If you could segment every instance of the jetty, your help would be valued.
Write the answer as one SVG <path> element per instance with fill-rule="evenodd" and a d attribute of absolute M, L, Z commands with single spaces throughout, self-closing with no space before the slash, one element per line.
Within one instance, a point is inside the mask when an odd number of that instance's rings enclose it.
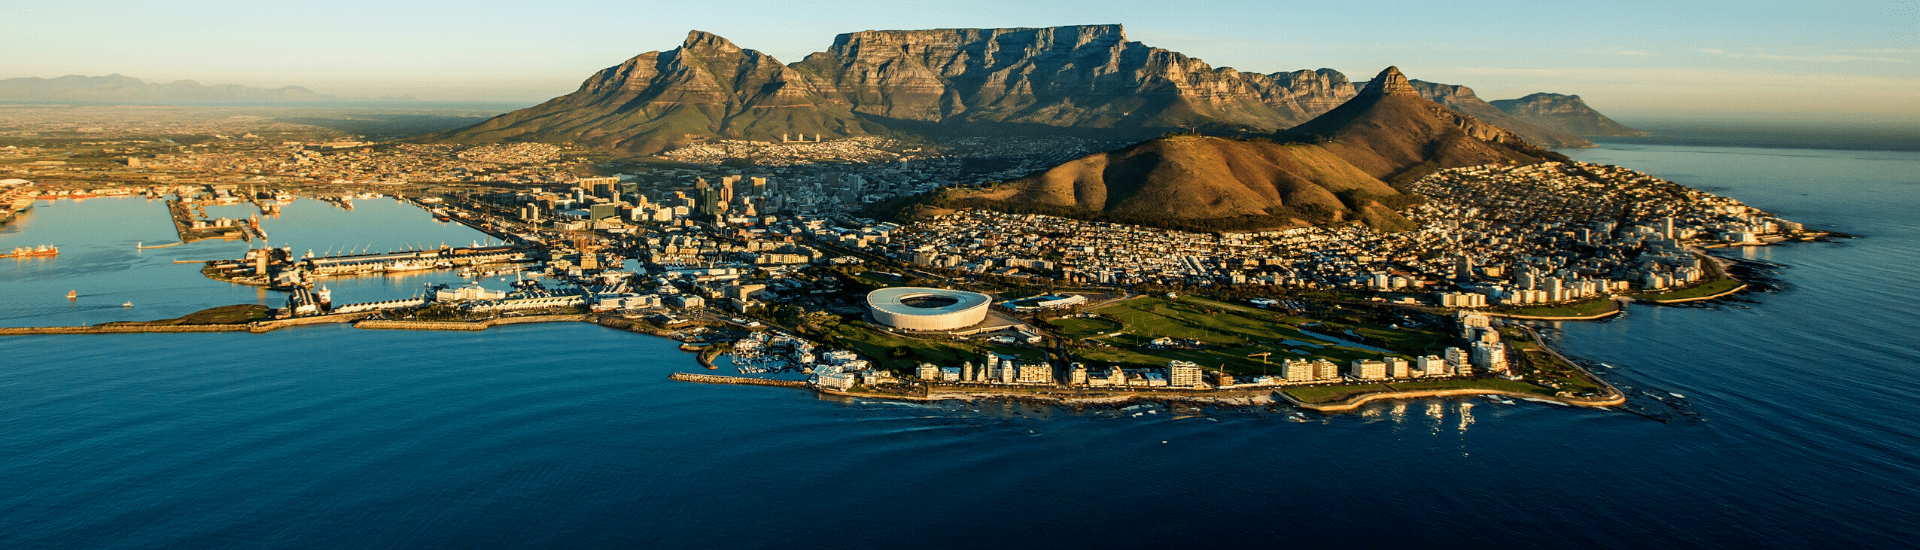
<path fill-rule="evenodd" d="M 798 388 L 807 389 L 813 386 L 805 381 L 767 379 L 707 374 L 676 372 L 669 376 L 669 380 L 698 383 L 736 385 L 747 385 Z"/>

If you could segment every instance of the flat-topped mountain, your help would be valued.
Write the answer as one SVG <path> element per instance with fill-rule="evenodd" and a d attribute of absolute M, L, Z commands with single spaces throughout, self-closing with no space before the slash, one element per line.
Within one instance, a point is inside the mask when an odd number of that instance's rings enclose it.
<path fill-rule="evenodd" d="M 1523 118 L 1537 125 L 1580 136 L 1599 137 L 1644 136 L 1648 134 L 1623 125 L 1590 108 L 1579 96 L 1547 93 L 1536 93 L 1518 99 L 1493 101 L 1491 105 L 1510 115 Z"/>
<path fill-rule="evenodd" d="M 1235 135 L 1268 133 L 1300 124 L 1355 97 L 1355 85 L 1337 71 L 1326 69 L 1261 74 L 1211 66 L 1197 58 L 1127 40 L 1119 24 L 1040 28 L 867 31 L 838 35 L 829 48 L 790 65 L 705 32 L 693 31 L 678 49 L 643 54 L 592 75 L 573 93 L 469 127 L 438 134 L 432 138 L 464 142 L 521 141 L 572 142 L 634 154 L 654 154 L 692 142 L 713 139 L 772 140 L 886 134 L 934 135 L 1075 135 L 1113 139 L 1145 139 L 1175 130 Z M 1468 110 L 1548 146 L 1590 146 L 1577 137 L 1531 126 L 1488 105 L 1464 88 L 1422 83 L 1449 105 Z"/>
<path fill-rule="evenodd" d="M 1190 126 L 1281 128 L 1300 122 L 1345 100 L 1346 78 L 1331 70 L 1266 74 L 1244 73 L 1228 68 L 1215 68 L 1196 58 L 1127 40 L 1120 24 L 1042 28 L 869 31 L 838 35 L 829 50 L 811 55 L 792 66 L 808 76 L 822 95 L 851 104 L 855 112 L 887 120 L 966 126 L 981 124 L 1159 131 Z"/>
<path fill-rule="evenodd" d="M 166 83 L 149 83 L 137 78 L 114 74 L 105 76 L 91 76 L 71 75 L 48 79 L 33 77 L 0 80 L 0 101 L 131 103 L 242 102 L 275 102 L 330 101 L 337 98 L 316 93 L 303 87 L 293 86 L 271 89 L 254 88 L 236 85 L 203 85 L 188 79 Z"/>
<path fill-rule="evenodd" d="M 1184 135 L 1167 137 L 1077 159 L 1029 177 L 981 190 L 950 189 L 928 203 L 931 209 L 979 207 L 1196 230 L 1246 230 L 1355 220 L 1386 231 L 1407 227 L 1409 222 L 1392 209 L 1419 200 L 1403 193 L 1388 182 L 1408 182 L 1436 169 L 1487 164 L 1530 163 L 1565 158 L 1530 144 L 1512 132 L 1429 101 L 1396 68 L 1388 67 L 1352 100 L 1270 139 L 1242 140 Z"/>

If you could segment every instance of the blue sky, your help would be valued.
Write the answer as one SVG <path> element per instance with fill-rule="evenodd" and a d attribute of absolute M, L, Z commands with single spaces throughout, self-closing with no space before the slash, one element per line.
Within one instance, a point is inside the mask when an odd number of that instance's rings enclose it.
<path fill-rule="evenodd" d="M 7 45 L 0 77 L 121 74 L 153 81 L 184 79 L 267 87 L 298 85 L 339 96 L 414 95 L 422 99 L 534 102 L 571 91 L 590 73 L 639 53 L 676 47 L 689 28 L 713 32 L 789 63 L 827 47 L 837 33 L 866 30 L 1122 23 L 1131 39 L 1245 71 L 1269 72 L 1330 67 L 1362 80 L 1390 64 L 1418 79 L 1470 86 L 1489 101 L 1540 91 L 1578 94 L 1603 112 L 1627 118 L 1837 118 L 1867 123 L 1920 122 L 1920 0 L 1849 2 L 1443 2 L 1071 1 L 1045 3 L 1000 1 L 780 2 L 627 1 L 518 2 L 216 1 L 158 3 L 111 0 L 20 2 L 0 1 L 0 33 Z"/>

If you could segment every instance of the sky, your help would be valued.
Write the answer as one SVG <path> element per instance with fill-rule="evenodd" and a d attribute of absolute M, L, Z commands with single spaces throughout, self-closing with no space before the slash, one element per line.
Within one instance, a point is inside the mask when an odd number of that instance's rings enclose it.
<path fill-rule="evenodd" d="M 588 75 L 640 53 L 675 48 L 691 28 L 711 32 L 790 64 L 831 44 L 834 35 L 861 30 L 1123 24 L 1130 39 L 1243 71 L 1268 72 L 1332 67 L 1360 81 L 1393 64 L 1414 79 L 1471 86 L 1485 100 L 1513 98 L 1536 92 L 1578 94 L 1598 110 L 1621 119 L 1839 120 L 1862 124 L 1920 124 L 1920 0 L 1784 2 L 1654 2 L 1454 1 L 1289 2 L 1242 0 L 881 1 L 487 1 L 179 1 L 67 0 L 56 2 L 0 1 L 0 78 L 121 74 L 151 81 L 189 80 L 260 87 L 301 86 L 347 99 L 409 95 L 422 100 L 533 103 L 573 91 Z"/>

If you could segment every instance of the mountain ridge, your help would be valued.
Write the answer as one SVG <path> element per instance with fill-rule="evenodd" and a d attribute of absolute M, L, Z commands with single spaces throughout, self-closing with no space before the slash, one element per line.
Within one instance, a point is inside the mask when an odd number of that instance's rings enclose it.
<path fill-rule="evenodd" d="M 0 101 L 59 102 L 272 102 L 333 101 L 338 98 L 317 93 L 298 85 L 271 89 L 232 85 L 203 85 L 193 80 L 181 80 L 163 83 L 146 81 L 117 74 L 102 76 L 69 75 L 53 78 L 28 77 L 0 79 Z"/>
<path fill-rule="evenodd" d="M 678 49 L 642 54 L 594 74 L 572 93 L 471 126 L 426 137 L 458 142 L 537 141 L 583 144 L 646 156 L 710 139 L 774 140 L 804 136 L 824 138 L 893 134 L 944 136 L 1052 134 L 1127 140 L 1146 139 L 1175 130 L 1227 135 L 1262 135 L 1301 124 L 1352 99 L 1361 87 L 1333 69 L 1249 73 L 1127 39 L 1121 25 L 1078 25 L 1037 28 L 865 31 L 839 34 L 830 47 L 788 65 L 709 33 L 692 31 Z M 1410 82 L 1451 107 L 1514 130 L 1545 146 L 1592 147 L 1579 137 L 1539 126 L 1495 108 L 1462 86 Z"/>

